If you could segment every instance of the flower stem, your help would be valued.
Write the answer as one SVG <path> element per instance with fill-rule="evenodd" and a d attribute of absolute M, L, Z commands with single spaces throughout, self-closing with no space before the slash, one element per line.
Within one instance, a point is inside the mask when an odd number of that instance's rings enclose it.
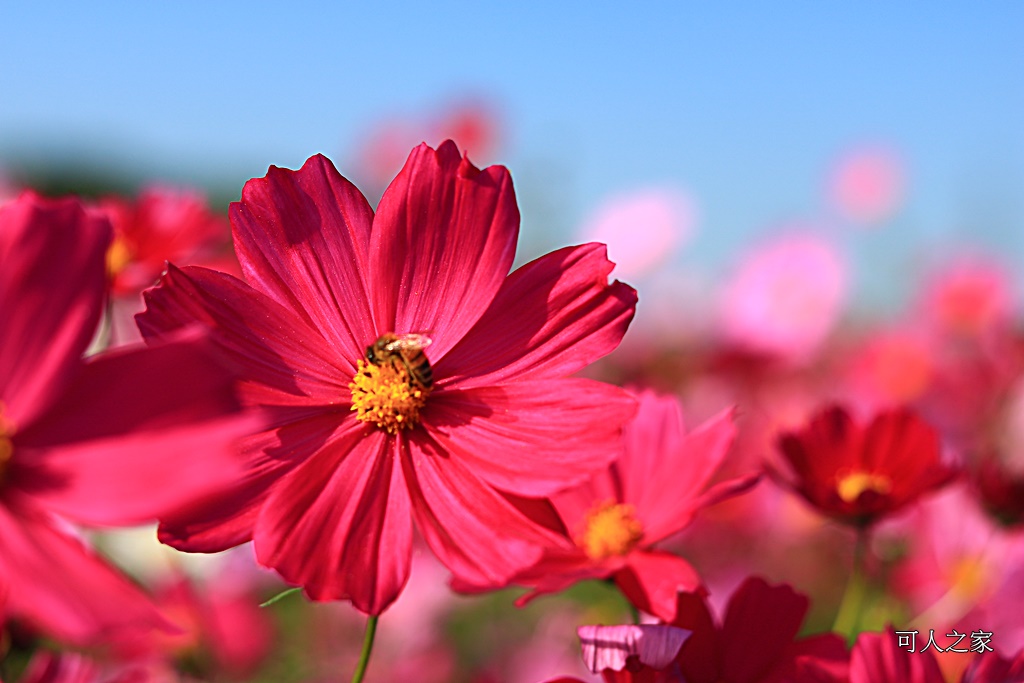
<path fill-rule="evenodd" d="M 372 651 L 379 615 L 368 616 L 362 649 L 358 663 L 350 683 L 361 683 L 364 677 L 365 673 Z"/>
<path fill-rule="evenodd" d="M 869 531 L 865 528 L 860 528 L 857 533 L 854 550 L 852 571 L 837 614 L 832 630 L 847 637 L 848 643 L 852 644 L 856 637 L 864 608 L 868 584 L 866 565 L 869 540 Z"/>

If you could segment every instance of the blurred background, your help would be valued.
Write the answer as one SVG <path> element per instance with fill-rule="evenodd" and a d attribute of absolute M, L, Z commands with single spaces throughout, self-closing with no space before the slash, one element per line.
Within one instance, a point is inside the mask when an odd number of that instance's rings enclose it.
<path fill-rule="evenodd" d="M 248 178 L 262 176 L 271 164 L 295 169 L 313 153 L 325 153 L 374 200 L 413 145 L 454 135 L 477 164 L 501 163 L 512 169 L 523 216 L 521 260 L 581 239 L 608 203 L 651 190 L 674 198 L 667 220 L 681 234 L 659 266 L 684 270 L 690 283 L 734 267 L 745 246 L 776 229 L 828 231 L 857 264 L 870 259 L 870 270 L 849 282 L 856 300 L 892 307 L 905 296 L 904 276 L 970 241 L 973 248 L 995 252 L 1010 265 L 1024 254 L 1024 7 L 1010 2 L 896 8 L 882 3 L 851 8 L 791 2 L 705 6 L 652 3 L 641 8 L 609 3 L 483 9 L 478 3 L 385 4 L 313 3 L 283 9 L 263 3 L 39 3 L 6 4 L 0 48 L 0 166 L 14 184 L 31 184 L 53 192 L 131 190 L 152 181 L 201 187 L 222 211 Z"/>

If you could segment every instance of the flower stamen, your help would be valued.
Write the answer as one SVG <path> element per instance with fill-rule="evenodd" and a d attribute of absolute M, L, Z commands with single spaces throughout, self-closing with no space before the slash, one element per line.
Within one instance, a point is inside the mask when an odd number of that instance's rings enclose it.
<path fill-rule="evenodd" d="M 602 560 L 610 557 L 627 555 L 643 537 L 643 526 L 636 517 L 634 507 L 627 504 L 619 504 L 609 500 L 596 505 L 587 513 L 584 530 L 576 539 L 577 544 L 592 560 Z"/>
<path fill-rule="evenodd" d="M 357 411 L 357 420 L 371 423 L 391 434 L 395 434 L 401 429 L 411 429 L 420 423 L 420 411 L 425 404 L 430 389 L 420 387 L 411 381 L 407 370 L 401 363 L 385 363 L 378 365 L 359 360 L 356 373 L 349 385 L 352 399 L 351 411 Z"/>
<path fill-rule="evenodd" d="M 861 471 L 856 471 L 837 478 L 836 489 L 839 496 L 845 503 L 853 503 L 864 493 L 868 491 L 883 495 L 888 493 L 891 489 L 892 482 L 887 476 L 879 474 L 869 473 Z"/>

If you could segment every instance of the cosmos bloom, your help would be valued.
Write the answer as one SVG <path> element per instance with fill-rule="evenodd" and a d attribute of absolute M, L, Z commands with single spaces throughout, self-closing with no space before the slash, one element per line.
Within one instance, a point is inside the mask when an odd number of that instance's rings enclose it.
<path fill-rule="evenodd" d="M 1012 277 L 998 261 L 992 258 L 972 257 L 961 256 L 934 273 L 925 283 L 917 309 L 923 313 L 927 321 L 936 331 L 956 337 L 980 337 L 1007 329 L 1011 324 L 1016 306 Z"/>
<path fill-rule="evenodd" d="M 20 679 L 20 683 L 168 683 L 178 679 L 169 672 L 161 672 L 163 675 L 140 668 L 118 668 L 110 669 L 78 653 L 69 652 L 57 654 L 41 650 L 34 655 Z"/>
<path fill-rule="evenodd" d="M 637 608 L 670 622 L 675 616 L 677 592 L 701 590 L 701 581 L 694 568 L 684 558 L 654 547 L 656 543 L 684 529 L 702 508 L 748 489 L 758 480 L 757 474 L 730 480 L 705 490 L 725 456 L 736 434 L 731 411 L 726 411 L 694 431 L 686 434 L 681 407 L 676 400 L 646 391 L 638 394 L 638 414 L 624 432 L 625 452 L 616 462 L 583 484 L 550 497 L 557 518 L 548 522 L 572 540 L 572 545 L 548 549 L 540 562 L 515 577 L 514 582 L 533 587 L 533 591 L 520 599 L 520 605 L 542 594 L 562 591 L 580 580 L 612 578 L 622 592 Z"/>
<path fill-rule="evenodd" d="M 795 234 L 781 237 L 748 255 L 723 293 L 721 324 L 723 337 L 729 343 L 751 352 L 763 353 L 797 362 L 806 361 L 819 349 L 838 319 L 846 290 L 846 270 L 840 253 L 832 244 L 812 234 Z"/>
<path fill-rule="evenodd" d="M 7 594 L 7 613 L 58 639 L 77 644 L 93 643 L 117 629 L 167 625 L 141 591 L 109 566 L 70 531 L 67 521 L 102 526 L 132 524 L 152 520 L 235 478 L 239 469 L 232 445 L 237 437 L 259 425 L 252 420 L 230 417 L 238 408 L 230 376 L 220 365 L 206 340 L 191 333 L 172 343 L 80 359 L 96 328 L 105 296 L 105 254 L 112 235 L 107 221 L 87 214 L 75 200 L 49 202 L 28 194 L 0 208 L 0 375 L 0 568 L 0 595 Z"/>
<path fill-rule="evenodd" d="M 837 162 L 829 180 L 829 194 L 834 207 L 847 219 L 856 223 L 871 225 L 879 223 L 889 218 L 899 207 L 903 199 L 906 184 L 904 163 L 895 151 L 881 146 L 865 146 L 848 152 Z"/>
<path fill-rule="evenodd" d="M 923 651 L 910 652 L 907 648 L 899 646 L 899 636 L 891 629 L 881 633 L 861 633 L 852 649 L 848 683 L 944 683 L 945 679 L 932 651 Z"/>
<path fill-rule="evenodd" d="M 843 408 L 833 405 L 817 413 L 801 430 L 782 433 L 777 440 L 777 446 L 788 468 L 784 473 L 771 463 L 766 463 L 767 472 L 781 485 L 800 495 L 822 513 L 856 526 L 867 526 L 915 501 L 923 495 L 944 485 L 958 475 L 955 470 L 941 462 L 939 438 L 934 429 L 908 409 L 897 409 L 880 412 L 866 425 L 855 422 Z"/>
<path fill-rule="evenodd" d="M 145 288 L 153 285 L 159 279 L 167 261 L 183 264 L 205 263 L 227 247 L 229 231 L 226 220 L 210 211 L 204 198 L 195 192 L 175 190 L 162 187 L 152 187 L 143 191 L 134 202 L 113 195 L 100 201 L 100 208 L 109 218 L 114 229 L 114 238 L 106 256 L 114 295 L 137 294 Z"/>
<path fill-rule="evenodd" d="M 243 395 L 250 404 L 273 407 L 274 428 L 251 439 L 248 449 L 250 472 L 243 482 L 161 526 L 161 539 L 185 551 L 217 551 L 254 539 L 258 559 L 317 600 L 350 599 L 363 613 L 379 614 L 397 597 L 408 577 L 414 523 L 434 553 L 457 576 L 475 585 L 499 585 L 540 556 L 538 546 L 553 537 L 520 514 L 508 496 L 540 497 L 577 482 L 618 455 L 618 435 L 635 408 L 633 400 L 620 388 L 568 376 L 616 347 L 633 313 L 637 294 L 629 287 L 606 280 L 613 267 L 600 244 L 559 249 L 508 274 L 514 258 L 519 218 L 509 173 L 501 166 L 478 170 L 448 141 L 436 151 L 424 145 L 415 149 L 373 213 L 363 196 L 321 156 L 310 158 L 299 172 L 272 167 L 265 178 L 249 181 L 230 211 L 236 247 L 246 282 L 202 268 L 170 269 L 159 288 L 147 292 L 147 310 L 137 318 L 143 334 L 152 339 L 196 320 L 207 324 L 244 372 Z M 405 357 L 369 356 L 368 348 L 384 336 L 416 333 L 433 339 L 423 352 L 421 335 Z M 432 367 L 432 384 L 421 374 Z"/>
<path fill-rule="evenodd" d="M 829 665 L 842 664 L 846 661 L 846 646 L 838 635 L 828 634 L 796 639 L 809 605 L 809 600 L 786 585 L 771 586 L 760 578 L 750 577 L 730 596 L 723 618 L 716 624 L 703 597 L 694 593 L 680 595 L 676 618 L 672 621 L 673 625 L 693 631 L 681 650 L 677 660 L 687 683 L 780 683 L 793 680 L 805 660 L 815 659 Z"/>
<path fill-rule="evenodd" d="M 1011 658 L 1004 658 L 993 652 L 986 653 L 974 659 L 964 672 L 959 683 L 1019 683 L 1024 680 L 1024 649 Z"/>

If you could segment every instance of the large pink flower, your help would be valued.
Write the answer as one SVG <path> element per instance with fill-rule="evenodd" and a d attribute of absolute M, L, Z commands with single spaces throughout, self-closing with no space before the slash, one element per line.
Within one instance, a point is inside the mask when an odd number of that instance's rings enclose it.
<path fill-rule="evenodd" d="M 364 613 L 379 614 L 396 598 L 408 578 L 414 521 L 426 542 L 455 575 L 477 585 L 498 585 L 539 556 L 537 545 L 551 539 L 517 511 L 507 496 L 540 497 L 580 480 L 618 454 L 617 436 L 634 403 L 622 390 L 594 381 L 566 377 L 616 347 L 633 313 L 637 295 L 629 286 L 606 280 L 613 266 L 599 244 L 557 250 L 510 273 L 520 220 L 508 171 L 500 166 L 478 170 L 449 142 L 437 149 L 419 146 L 382 198 L 376 216 L 363 196 L 321 156 L 312 157 L 298 172 L 272 167 L 265 178 L 250 181 L 230 211 L 236 246 L 246 282 L 203 268 L 170 269 L 159 288 L 147 292 L 148 309 L 137 320 L 149 339 L 199 320 L 213 327 L 220 343 L 244 369 L 246 400 L 275 410 L 276 427 L 251 439 L 251 473 L 238 485 L 162 526 L 161 539 L 186 551 L 216 551 L 254 539 L 258 558 L 318 600 L 349 599 Z M 385 334 L 429 334 L 433 383 L 419 381 L 400 359 L 368 361 L 368 347 Z"/>
<path fill-rule="evenodd" d="M 686 434 L 681 407 L 675 399 L 645 392 L 639 394 L 638 414 L 624 432 L 625 451 L 617 461 L 582 484 L 550 497 L 557 518 L 548 523 L 563 530 L 572 543 L 563 547 L 550 548 L 540 562 L 515 577 L 515 582 L 534 587 L 534 591 L 520 599 L 520 605 L 541 594 L 562 591 L 580 580 L 612 578 L 626 597 L 638 608 L 669 622 L 675 617 L 677 592 L 702 590 L 702 583 L 694 568 L 684 559 L 654 545 L 685 528 L 702 508 L 751 488 L 758 479 L 758 475 L 743 476 L 707 488 L 736 436 L 731 411 L 723 413 L 697 429 Z"/>
<path fill-rule="evenodd" d="M 65 519 L 97 526 L 145 522 L 176 510 L 196 496 L 207 494 L 237 476 L 239 467 L 231 442 L 259 425 L 227 416 L 237 410 L 231 376 L 221 369 L 208 342 L 197 336 L 148 349 L 124 350 L 82 361 L 81 357 L 95 330 L 105 298 L 105 253 L 112 237 L 109 222 L 87 214 L 75 200 L 48 202 L 29 194 L 0 208 L 0 458 L 0 594 L 7 595 L 6 610 L 50 635 L 74 643 L 96 642 L 112 630 L 165 624 L 144 594 L 72 535 Z"/>

